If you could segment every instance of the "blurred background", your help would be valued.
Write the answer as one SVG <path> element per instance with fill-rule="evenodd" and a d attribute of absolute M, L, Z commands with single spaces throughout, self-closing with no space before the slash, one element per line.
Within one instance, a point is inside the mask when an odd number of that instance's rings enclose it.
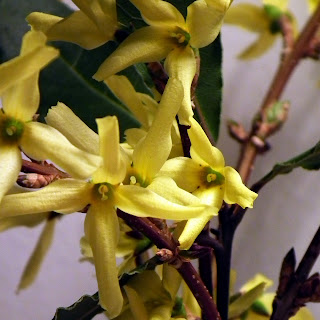
<path fill-rule="evenodd" d="M 44 262 L 39 275 L 33 286 L 17 294 L 15 292 L 25 264 L 38 239 L 42 226 L 32 229 L 22 228 L 10 230 L 0 234 L 1 253 L 0 258 L 0 301 L 1 319 L 16 320 L 21 319 L 47 320 L 52 318 L 57 307 L 70 305 L 83 295 L 96 293 L 97 289 L 94 268 L 87 262 L 78 263 L 81 257 L 79 240 L 83 233 L 84 213 L 67 215 L 57 223 L 54 241 L 51 249 Z M 261 190 L 253 210 L 248 210 L 235 236 L 232 265 L 237 271 L 237 288 L 259 271 L 276 282 L 272 289 L 276 289 L 280 267 L 283 258 L 290 248 L 295 247 L 298 263 L 318 227 L 320 220 L 320 172 L 311 172 L 297 169 L 289 175 L 278 177 Z M 228 165 L 235 166 L 237 161 L 239 145 L 227 135 L 226 120 L 232 119 L 242 123 L 249 130 L 251 121 L 258 109 L 278 65 L 282 46 L 280 36 L 274 48 L 257 60 L 239 61 L 236 56 L 255 39 L 256 35 L 225 24 L 222 30 L 223 52 L 224 93 L 221 131 L 218 146 L 223 152 Z M 269 171 L 276 162 L 287 160 L 312 147 L 319 141 L 320 133 L 319 121 L 320 117 L 320 64 L 310 60 L 304 61 L 298 66 L 281 99 L 291 101 L 291 108 L 288 120 L 280 132 L 269 140 L 272 150 L 257 159 L 254 172 L 249 182 L 249 186 Z M 306 0 L 290 0 L 290 10 L 297 16 L 299 28 L 303 26 L 308 15 Z M 316 319 L 320 319 L 320 305 L 309 305 Z M 260 5 L 261 0 L 235 0 L 234 4 L 248 2 Z M 312 271 L 320 271 L 320 260 Z M 104 319 L 102 315 L 94 319 Z"/>

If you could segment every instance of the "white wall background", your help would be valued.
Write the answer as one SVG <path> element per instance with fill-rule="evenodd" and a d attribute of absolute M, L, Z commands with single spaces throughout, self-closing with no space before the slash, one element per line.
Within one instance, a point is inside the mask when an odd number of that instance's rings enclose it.
<path fill-rule="evenodd" d="M 38 278 L 33 286 L 16 296 L 15 291 L 25 264 L 36 242 L 42 227 L 31 229 L 21 228 L 0 233 L 0 319 L 16 320 L 20 319 L 45 320 L 52 319 L 57 306 L 69 306 L 85 293 L 92 294 L 97 290 L 93 267 L 87 263 L 79 263 L 80 254 L 79 239 L 83 233 L 84 214 L 73 214 L 63 218 L 57 225 L 54 242 Z M 283 257 L 291 247 L 295 248 L 299 261 L 318 227 L 320 219 L 320 193 L 319 172 L 309 172 L 297 169 L 293 174 L 279 177 L 262 190 L 253 210 L 248 211 L 236 234 L 233 259 L 233 266 L 238 271 L 238 287 L 257 272 L 262 272 L 277 282 L 280 267 Z M 260 59 L 248 62 L 239 62 L 235 56 L 256 37 L 244 31 L 226 25 L 221 32 L 224 46 L 224 107 L 222 117 L 222 129 L 218 146 L 223 150 L 228 165 L 236 165 L 239 146 L 226 133 L 225 122 L 230 118 L 241 122 L 249 129 L 252 117 L 256 113 L 278 64 L 281 47 L 280 38 L 275 49 Z M 284 99 L 289 99 L 292 103 L 289 119 L 281 132 L 271 139 L 272 150 L 258 159 L 251 182 L 255 181 L 269 171 L 276 161 L 284 161 L 311 147 L 319 140 L 320 132 L 319 126 L 320 112 L 320 88 L 316 86 L 320 78 L 320 64 L 310 61 L 303 61 L 294 74 L 283 96 Z M 306 1 L 292 0 L 289 5 L 298 17 L 299 25 L 302 26 L 307 16 Z M 316 319 L 320 317 L 320 306 L 315 304 L 312 308 Z M 313 270 L 320 270 L 320 261 Z M 246 2 L 260 3 L 260 0 Z M 239 3 L 244 1 L 233 1 Z"/>

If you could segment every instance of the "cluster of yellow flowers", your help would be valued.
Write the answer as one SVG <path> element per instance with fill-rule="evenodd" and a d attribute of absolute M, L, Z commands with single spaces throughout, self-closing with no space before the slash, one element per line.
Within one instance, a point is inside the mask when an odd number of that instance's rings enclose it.
<path fill-rule="evenodd" d="M 211 144 L 200 125 L 193 117 L 190 92 L 191 84 L 196 72 L 196 59 L 199 49 L 212 43 L 219 33 L 224 16 L 232 0 L 198 0 L 189 5 L 186 20 L 172 4 L 161 0 L 130 0 L 139 10 L 145 22 L 149 25 L 133 32 L 103 63 L 93 76 L 96 80 L 105 82 L 118 98 L 124 102 L 141 123 L 142 128 L 127 130 L 127 142 L 120 145 L 118 120 L 114 115 L 97 119 L 98 135 L 90 129 L 61 101 L 47 113 L 46 125 L 32 120 L 39 106 L 38 78 L 40 70 L 60 55 L 57 49 L 47 45 L 47 41 L 58 40 L 73 42 L 87 49 L 93 49 L 113 39 L 115 31 L 120 27 L 117 21 L 115 0 L 73 0 L 80 10 L 65 18 L 34 12 L 27 19 L 32 28 L 24 37 L 20 56 L 0 65 L 0 91 L 3 107 L 0 112 L 0 222 L 28 215 L 43 214 L 53 211 L 64 214 L 76 212 L 88 206 L 85 222 L 85 238 L 91 248 L 98 282 L 100 303 L 111 319 L 118 316 L 123 308 L 123 294 L 119 286 L 116 253 L 120 231 L 116 208 L 135 216 L 187 221 L 179 239 L 181 249 L 188 249 L 210 219 L 218 213 L 224 201 L 229 204 L 236 203 L 243 207 L 252 207 L 257 195 L 245 186 L 236 170 L 226 166 L 222 153 Z M 159 103 L 146 95 L 136 92 L 126 77 L 114 75 L 128 66 L 141 62 L 163 61 L 169 79 Z M 13 187 L 20 171 L 22 163 L 21 151 L 34 160 L 50 160 L 68 173 L 70 178 L 60 179 L 37 191 L 19 190 Z M 181 124 L 190 126 L 188 132 L 191 142 L 190 158 L 183 157 L 177 127 L 176 114 Z M 136 301 L 137 292 L 128 287 L 124 289 L 128 298 Z"/>

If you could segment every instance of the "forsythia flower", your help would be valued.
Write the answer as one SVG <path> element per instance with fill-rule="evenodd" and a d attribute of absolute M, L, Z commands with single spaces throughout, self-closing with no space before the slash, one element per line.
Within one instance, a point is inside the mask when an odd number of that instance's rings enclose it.
<path fill-rule="evenodd" d="M 125 131 L 126 140 L 129 145 L 134 148 L 141 139 L 145 137 L 152 124 L 158 109 L 158 103 L 147 94 L 136 92 L 129 80 L 124 76 L 112 75 L 105 82 L 113 92 L 130 110 L 141 124 L 141 128 L 130 128 Z M 178 126 L 176 121 L 174 118 L 171 129 L 172 149 L 169 157 L 183 156 L 183 153 L 181 139 Z"/>
<path fill-rule="evenodd" d="M 73 3 L 77 5 L 80 10 L 73 13 L 68 17 L 63 18 L 52 15 L 39 12 L 32 12 L 27 18 L 27 20 L 34 30 L 41 31 L 46 34 L 49 40 L 61 40 L 75 43 L 86 49 L 93 49 L 109 41 L 114 39 L 114 34 L 118 26 L 115 0 L 93 0 L 89 1 L 83 0 L 73 0 Z"/>
<path fill-rule="evenodd" d="M 0 94 L 2 98 L 3 109 L 0 110 L 0 203 L 2 197 L 9 190 L 16 180 L 21 168 L 22 162 L 20 147 L 29 156 L 35 159 L 41 160 L 50 159 L 54 161 L 63 168 L 67 168 L 72 171 L 74 158 L 83 157 L 87 160 L 83 164 L 82 168 L 77 172 L 79 176 L 87 175 L 94 171 L 100 160 L 95 156 L 87 154 L 71 145 L 58 131 L 45 125 L 40 123 L 32 122 L 32 118 L 38 108 L 40 96 L 38 86 L 38 79 L 40 70 L 51 61 L 59 55 L 58 51 L 51 47 L 45 46 L 46 38 L 43 33 L 31 31 L 24 36 L 20 56 L 0 65 Z M 65 159 L 65 151 L 70 157 Z"/>
<path fill-rule="evenodd" d="M 166 175 L 172 177 L 179 187 L 188 191 L 200 198 L 205 203 L 212 207 L 209 209 L 211 217 L 217 214 L 221 207 L 223 201 L 229 204 L 237 203 L 242 207 L 253 207 L 253 201 L 259 196 L 250 190 L 243 184 L 240 176 L 236 170 L 231 167 L 225 167 L 225 162 L 222 154 L 217 148 L 213 147 L 199 124 L 193 119 L 191 119 L 191 127 L 188 131 L 191 142 L 191 147 L 190 151 L 192 159 L 182 157 L 168 160 L 163 167 L 160 174 Z M 205 217 L 194 218 L 188 221 L 179 239 L 182 248 L 188 249 L 211 218 Z"/>
<path fill-rule="evenodd" d="M 160 183 L 151 184 L 146 188 L 137 185 L 123 185 L 122 182 L 126 179 L 128 162 L 125 154 L 119 144 L 119 133 L 117 117 L 107 117 L 97 120 L 100 142 L 100 155 L 103 160 L 103 165 L 94 172 L 91 181 L 75 179 L 65 179 L 59 180 L 38 191 L 14 195 L 8 195 L 4 197 L 0 209 L 0 217 L 4 217 L 48 211 L 56 211 L 62 213 L 76 212 L 89 204 L 91 205 L 86 216 L 85 225 L 85 233 L 93 252 L 98 282 L 100 303 L 108 312 L 109 317 L 114 317 L 120 313 L 122 306 L 123 300 L 117 277 L 116 252 L 119 231 L 118 220 L 115 209 L 117 207 L 135 216 L 165 218 L 179 220 L 188 219 L 203 214 L 205 207 L 197 198 L 182 190 L 178 192 L 179 188 L 172 181 L 171 185 L 165 185 L 168 189 L 167 193 L 173 192 L 182 198 L 181 202 L 189 202 L 189 207 L 171 202 L 154 192 L 153 189 L 161 190 L 163 179 L 159 179 Z M 62 130 L 72 143 L 81 148 L 95 152 L 97 148 L 96 141 L 95 134 L 62 103 L 48 113 L 47 122 L 54 126 L 63 126 Z M 157 168 L 162 158 L 161 154 L 148 157 L 143 153 L 142 158 L 150 158 L 146 162 L 151 173 Z M 76 160 L 74 160 L 74 167 L 78 168 Z M 154 151 L 158 146 L 154 143 Z M 168 96 L 164 101 L 171 100 Z M 67 152 L 64 157 L 69 157 Z M 181 87 L 179 97 L 182 93 Z"/>
<path fill-rule="evenodd" d="M 263 2 L 264 6 L 262 7 L 247 3 L 241 3 L 230 8 L 225 17 L 225 23 L 241 27 L 251 32 L 257 33 L 259 36 L 257 40 L 243 51 L 239 56 L 240 59 L 253 59 L 261 56 L 271 48 L 279 35 L 280 30 L 276 20 L 283 14 L 288 14 L 288 0 L 264 0 Z M 295 21 L 293 20 L 293 24 L 295 28 Z M 291 15 L 289 19 L 293 19 Z"/>
<path fill-rule="evenodd" d="M 316 8 L 320 3 L 320 1 L 318 0 L 307 0 L 309 7 L 310 11 L 314 11 Z"/>
<path fill-rule="evenodd" d="M 208 45 L 215 40 L 220 30 L 223 18 L 232 0 L 197 0 L 188 6 L 188 12 L 186 20 L 178 10 L 168 2 L 160 0 L 130 0 L 140 11 L 143 19 L 150 25 L 137 30 L 126 39 L 107 59 L 100 67 L 94 77 L 96 79 L 101 81 L 131 65 L 141 62 L 146 62 L 159 61 L 166 58 L 165 66 L 169 76 L 179 79 L 183 84 L 184 92 L 184 96 L 181 109 L 179 112 L 179 121 L 183 124 L 189 124 L 189 119 L 193 114 L 191 106 L 190 87 L 196 71 L 196 49 L 204 47 Z"/>

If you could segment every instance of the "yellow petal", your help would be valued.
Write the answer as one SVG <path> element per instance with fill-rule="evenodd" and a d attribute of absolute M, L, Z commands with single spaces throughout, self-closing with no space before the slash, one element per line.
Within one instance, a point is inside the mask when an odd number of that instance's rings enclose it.
<path fill-rule="evenodd" d="M 145 130 L 137 128 L 126 129 L 125 134 L 127 143 L 132 147 L 135 147 L 141 139 L 145 137 L 147 133 Z"/>
<path fill-rule="evenodd" d="M 99 291 L 99 300 L 100 304 L 106 311 L 109 318 L 113 318 L 120 314 L 123 303 L 123 299 L 119 285 L 115 254 L 119 236 L 119 230 L 118 219 L 115 210 L 110 202 L 106 201 L 96 201 L 90 208 L 86 216 L 85 223 L 85 234 L 91 246 L 93 254 Z"/>
<path fill-rule="evenodd" d="M 235 25 L 243 28 L 247 30 L 252 32 L 261 33 L 269 30 L 270 21 L 266 13 L 261 6 L 257 6 L 252 4 L 246 3 L 241 3 L 230 7 L 225 16 L 224 22 L 227 24 Z"/>
<path fill-rule="evenodd" d="M 35 32 L 31 31 L 24 36 L 32 39 L 30 46 L 33 50 L 29 51 L 29 47 L 26 43 L 24 45 L 26 53 L 10 60 L 0 65 L 0 96 L 6 90 L 18 82 L 26 79 L 38 72 L 53 60 L 58 57 L 59 51 L 52 47 L 41 45 L 41 41 L 38 41 L 39 46 L 34 48 L 34 44 L 33 40 Z M 40 32 L 36 32 L 36 36 L 40 34 L 44 35 Z M 33 33 L 31 38 L 29 37 L 30 33 Z"/>
<path fill-rule="evenodd" d="M 196 299 L 187 285 L 183 280 L 183 300 L 186 306 L 191 313 L 196 316 L 201 317 L 201 309 Z"/>
<path fill-rule="evenodd" d="M 262 33 L 257 40 L 244 50 L 238 57 L 239 58 L 244 60 L 249 59 L 253 59 L 261 56 L 265 53 L 272 47 L 275 42 L 276 38 L 277 39 L 276 35 L 271 34 L 270 31 L 265 31 L 267 32 Z"/>
<path fill-rule="evenodd" d="M 181 276 L 175 268 L 166 263 L 166 264 L 163 265 L 163 273 L 162 280 L 163 286 L 170 294 L 172 300 L 174 301 L 180 287 L 182 280 Z"/>
<path fill-rule="evenodd" d="M 220 31 L 224 16 L 230 4 L 230 0 L 218 0 L 212 1 L 198 0 L 189 5 L 188 8 L 187 19 L 186 19 L 188 27 L 191 36 L 190 45 L 196 48 L 201 48 L 206 46 L 215 40 Z"/>
<path fill-rule="evenodd" d="M 173 41 L 170 37 L 170 32 L 158 27 L 145 27 L 135 31 L 107 58 L 99 68 L 97 72 L 94 76 L 95 79 L 99 81 L 106 79 L 110 76 L 134 64 L 141 62 L 148 62 L 159 61 L 166 57 L 169 52 L 173 49 L 174 45 Z"/>
<path fill-rule="evenodd" d="M 194 242 L 198 235 L 199 235 L 210 219 L 210 217 L 201 217 L 199 218 L 195 218 L 188 220 L 184 229 L 182 233 L 178 239 L 180 246 L 179 246 L 181 250 L 188 250 Z"/>
<path fill-rule="evenodd" d="M 15 183 L 21 168 L 22 162 L 21 154 L 19 149 L 17 145 L 10 145 L 2 144 L 0 139 L 0 204 L 2 198 L 9 190 Z"/>
<path fill-rule="evenodd" d="M 34 122 L 30 122 L 25 125 L 24 133 L 21 140 L 21 147 L 26 154 L 34 159 L 41 160 L 49 159 L 65 170 L 75 178 L 87 178 L 101 165 L 101 159 L 99 156 L 88 153 L 75 147 L 57 130 L 45 124 Z"/>
<path fill-rule="evenodd" d="M 25 289 L 31 285 L 32 285 L 36 278 L 39 273 L 42 263 L 45 257 L 51 246 L 53 239 L 55 224 L 57 219 L 50 219 L 50 217 L 45 226 L 31 255 L 26 266 L 25 267 L 21 278 L 18 287 L 18 292 L 23 289 Z"/>
<path fill-rule="evenodd" d="M 241 178 L 239 174 L 236 170 L 231 167 L 224 167 L 225 184 L 225 188 L 224 201 L 228 203 L 228 204 L 232 204 L 237 203 L 243 208 L 247 207 L 252 208 L 253 206 L 253 201 L 257 198 L 258 194 L 257 194 L 246 187 L 242 182 Z"/>
<path fill-rule="evenodd" d="M 259 298 L 261 297 L 265 288 L 265 284 L 266 283 L 262 282 L 252 288 L 248 291 L 243 294 L 235 300 L 234 301 L 230 303 L 229 310 L 229 315 L 230 319 L 232 319 L 241 316 L 245 311 L 249 309 L 252 304 Z"/>
<path fill-rule="evenodd" d="M 165 27 L 172 26 L 178 26 L 184 28 L 185 24 L 184 18 L 177 8 L 171 4 L 165 1 L 159 0 L 150 0 L 146 1 L 142 0 L 130 0 L 139 10 L 143 18 L 149 25 Z"/>
<path fill-rule="evenodd" d="M 190 47 L 182 48 L 177 48 L 169 53 L 165 62 L 165 67 L 168 73 L 170 78 L 175 78 L 181 81 L 183 86 L 184 95 L 181 108 L 180 107 L 178 115 L 179 119 L 179 122 L 184 125 L 190 125 L 190 119 L 193 115 L 191 103 L 191 86 L 194 76 L 196 72 L 196 63 L 195 56 L 193 51 Z"/>
<path fill-rule="evenodd" d="M 43 33 L 47 35 L 48 30 L 49 30 L 55 25 L 59 22 L 65 20 L 61 17 L 60 17 L 53 15 L 40 12 L 33 12 L 27 16 L 26 20 L 32 28 L 33 30 L 42 32 Z"/>
<path fill-rule="evenodd" d="M 146 308 L 142 300 L 135 290 L 134 289 L 129 287 L 130 286 L 124 286 L 124 289 L 128 298 L 129 306 L 133 316 L 133 320 L 149 320 L 148 313 Z"/>
<path fill-rule="evenodd" d="M 119 76 L 113 75 L 108 78 L 105 82 L 108 86 L 113 92 L 129 109 L 135 116 L 140 123 L 144 126 L 148 126 L 148 116 L 139 96 L 132 85 L 130 81 L 124 76 Z"/>
<path fill-rule="evenodd" d="M 119 128 L 118 119 L 114 116 L 108 116 L 101 119 L 96 120 L 98 127 L 99 136 L 100 140 L 100 154 L 103 160 L 103 166 L 96 171 L 93 176 L 93 182 L 98 183 L 107 182 L 111 184 L 117 184 L 123 181 L 125 177 L 126 173 L 126 168 L 127 164 L 120 150 L 119 139 Z"/>
<path fill-rule="evenodd" d="M 93 49 L 113 39 L 117 25 L 112 21 L 105 30 L 108 31 L 103 33 L 92 20 L 91 20 L 81 11 L 76 11 L 68 17 L 64 19 L 44 13 L 36 12 L 31 13 L 26 19 L 35 30 L 44 32 L 50 41 L 56 41 L 56 40 L 72 42 L 86 49 Z"/>
<path fill-rule="evenodd" d="M 39 73 L 35 73 L 28 78 L 19 82 L 15 85 L 6 90 L 2 96 L 3 108 L 6 114 L 14 118 L 24 122 L 32 120 L 33 115 L 35 114 L 39 106 L 40 96 L 38 84 Z"/>
<path fill-rule="evenodd" d="M 48 125 L 55 128 L 61 133 L 76 147 L 93 154 L 99 154 L 99 136 L 92 130 L 78 117 L 73 113 L 71 109 L 64 104 L 60 102 L 56 106 L 51 108 L 48 113 L 45 119 Z"/>
<path fill-rule="evenodd" d="M 0 232 L 7 230 L 11 228 L 23 226 L 26 227 L 31 227 L 29 228 L 36 226 L 48 218 L 48 214 L 40 213 L 36 213 L 38 214 L 33 214 L 17 216 L 4 218 L 0 219 Z"/>
<path fill-rule="evenodd" d="M 309 9 L 312 13 L 316 8 L 317 6 L 320 2 L 319 0 L 308 0 Z"/>
<path fill-rule="evenodd" d="M 54 182 L 39 191 L 14 194 L 7 195 L 3 197 L 0 208 L 0 218 L 11 217 L 28 214 L 32 214 L 51 211 L 55 211 L 67 213 L 75 212 L 82 209 L 91 202 L 91 185 L 85 181 L 72 179 L 62 179 Z"/>
<path fill-rule="evenodd" d="M 274 282 L 263 274 L 261 273 L 259 273 L 257 274 L 246 282 L 240 289 L 240 292 L 244 293 L 249 291 L 261 283 L 265 283 L 265 289 L 272 286 Z"/>
<path fill-rule="evenodd" d="M 190 193 L 184 190 L 179 188 L 175 182 L 171 178 L 164 176 L 156 177 L 148 187 L 148 189 L 153 191 L 162 197 L 174 203 L 185 206 L 192 205 L 197 205 L 201 204 L 200 200 L 196 197 Z"/>
<path fill-rule="evenodd" d="M 168 82 L 165 90 L 162 96 L 158 110 L 151 127 L 145 138 L 141 141 L 138 144 L 135 148 L 133 155 L 133 165 L 139 175 L 143 181 L 151 181 L 156 174 L 158 173 L 162 166 L 168 158 L 172 147 L 171 134 L 171 128 L 177 112 L 181 104 L 183 97 L 183 90 L 181 82 L 179 80 L 170 78 Z"/>
<path fill-rule="evenodd" d="M 122 210 L 133 215 L 141 217 L 151 217 L 164 219 L 181 220 L 185 220 L 202 215 L 205 210 L 205 205 L 184 206 L 171 202 L 148 189 L 132 185 L 120 185 L 114 194 L 116 206 Z"/>
<path fill-rule="evenodd" d="M 202 177 L 201 173 L 203 172 L 203 167 L 201 166 L 193 160 L 189 158 L 180 157 L 168 160 L 161 169 L 159 173 L 161 175 L 167 176 L 172 178 L 177 184 L 181 188 L 189 192 L 195 191 L 202 183 Z"/>
<path fill-rule="evenodd" d="M 218 170 L 223 168 L 225 163 L 224 158 L 220 150 L 212 146 L 210 142 L 205 133 L 197 121 L 191 118 L 191 127 L 188 131 L 189 136 L 191 141 L 191 156 L 194 160 L 200 164 L 204 165 L 208 164 L 211 167 Z"/>

